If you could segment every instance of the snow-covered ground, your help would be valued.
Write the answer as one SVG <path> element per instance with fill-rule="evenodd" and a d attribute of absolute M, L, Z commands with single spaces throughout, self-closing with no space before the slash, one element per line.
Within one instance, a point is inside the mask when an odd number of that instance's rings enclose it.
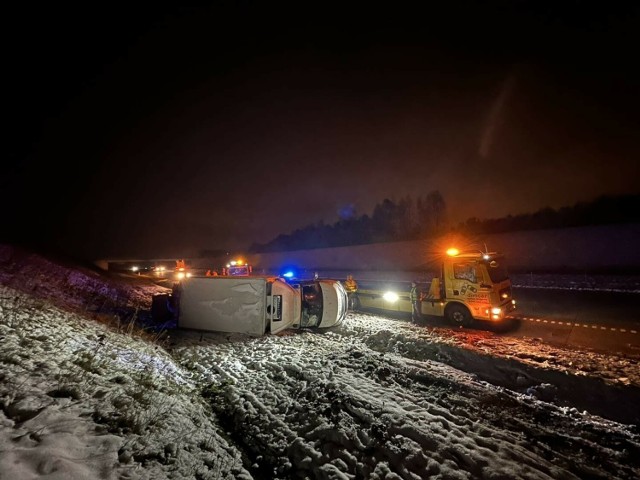
<path fill-rule="evenodd" d="M 454 478 L 626 478 L 640 478 L 640 434 L 636 425 L 638 413 L 624 402 L 637 402 L 640 380 L 637 358 L 608 356 L 593 352 L 553 347 L 532 339 L 505 338 L 494 333 L 429 327 L 371 315 L 350 313 L 344 324 L 329 331 L 292 331 L 265 337 L 179 331 L 142 331 L 151 296 L 160 287 L 140 281 L 102 276 L 89 270 L 52 262 L 6 246 L 0 249 L 0 479 L 191 478 L 385 478 L 389 479 Z M 607 415 L 619 403 L 622 411 Z"/>

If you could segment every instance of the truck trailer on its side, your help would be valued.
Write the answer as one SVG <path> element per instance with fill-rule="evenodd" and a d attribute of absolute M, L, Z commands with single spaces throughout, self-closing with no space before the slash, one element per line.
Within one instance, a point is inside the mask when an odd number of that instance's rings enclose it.
<path fill-rule="evenodd" d="M 247 276 L 241 277 L 219 276 L 217 277 L 192 277 L 175 284 L 171 296 L 164 296 L 170 303 L 177 318 L 177 326 L 181 328 L 210 331 L 242 333 L 254 335 L 274 334 L 289 328 L 317 327 L 322 328 L 339 325 L 345 319 L 347 308 L 347 294 L 338 280 L 310 280 L 291 285 L 277 277 L 261 276 Z M 158 296 L 154 303 L 161 303 L 163 299 Z"/>

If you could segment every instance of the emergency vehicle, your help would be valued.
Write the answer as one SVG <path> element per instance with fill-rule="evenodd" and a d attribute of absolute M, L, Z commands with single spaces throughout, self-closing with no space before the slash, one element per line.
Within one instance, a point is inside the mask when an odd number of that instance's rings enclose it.
<path fill-rule="evenodd" d="M 508 274 L 504 255 L 496 252 L 460 252 L 452 247 L 443 258 L 439 265 L 439 271 L 432 280 L 429 289 L 421 295 L 421 315 L 442 316 L 455 324 L 469 326 L 475 319 L 495 322 L 503 320 L 507 314 L 515 309 L 516 302 L 512 296 L 512 285 Z M 356 295 L 358 308 L 362 308 L 396 312 L 411 312 L 412 308 L 408 292 L 400 292 L 359 289 Z"/>
<path fill-rule="evenodd" d="M 229 262 L 224 270 L 224 274 L 230 276 L 250 276 L 252 273 L 252 266 L 242 260 L 234 260 Z"/>
<path fill-rule="evenodd" d="M 176 265 L 174 275 L 176 280 L 182 280 L 186 278 L 191 278 L 192 274 L 187 267 L 186 264 L 185 260 L 176 260 Z"/>

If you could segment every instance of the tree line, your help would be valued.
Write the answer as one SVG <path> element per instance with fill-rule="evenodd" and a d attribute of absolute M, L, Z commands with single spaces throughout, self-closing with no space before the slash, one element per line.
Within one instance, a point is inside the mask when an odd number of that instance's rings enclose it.
<path fill-rule="evenodd" d="M 418 239 L 434 237 L 449 231 L 465 234 L 486 234 L 525 230 L 545 229 L 604 224 L 640 222 L 640 195 L 602 196 L 590 202 L 581 202 L 557 209 L 546 207 L 534 212 L 493 219 L 480 219 L 473 217 L 454 226 L 448 222 L 446 203 L 440 191 L 434 191 L 415 199 L 409 195 L 396 201 L 385 199 L 375 206 L 371 215 L 366 214 L 358 216 L 354 213 L 332 224 L 326 224 L 322 221 L 304 227 L 287 234 L 281 234 L 265 244 L 253 243 L 249 250 L 254 253 L 310 249 Z"/>

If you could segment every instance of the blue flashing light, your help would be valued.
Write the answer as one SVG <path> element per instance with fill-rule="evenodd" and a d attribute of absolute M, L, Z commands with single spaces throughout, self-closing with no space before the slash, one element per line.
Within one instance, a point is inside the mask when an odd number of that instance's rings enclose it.
<path fill-rule="evenodd" d="M 286 278 L 292 278 L 294 276 L 294 272 L 290 271 L 285 272 L 282 276 L 284 276 Z"/>

